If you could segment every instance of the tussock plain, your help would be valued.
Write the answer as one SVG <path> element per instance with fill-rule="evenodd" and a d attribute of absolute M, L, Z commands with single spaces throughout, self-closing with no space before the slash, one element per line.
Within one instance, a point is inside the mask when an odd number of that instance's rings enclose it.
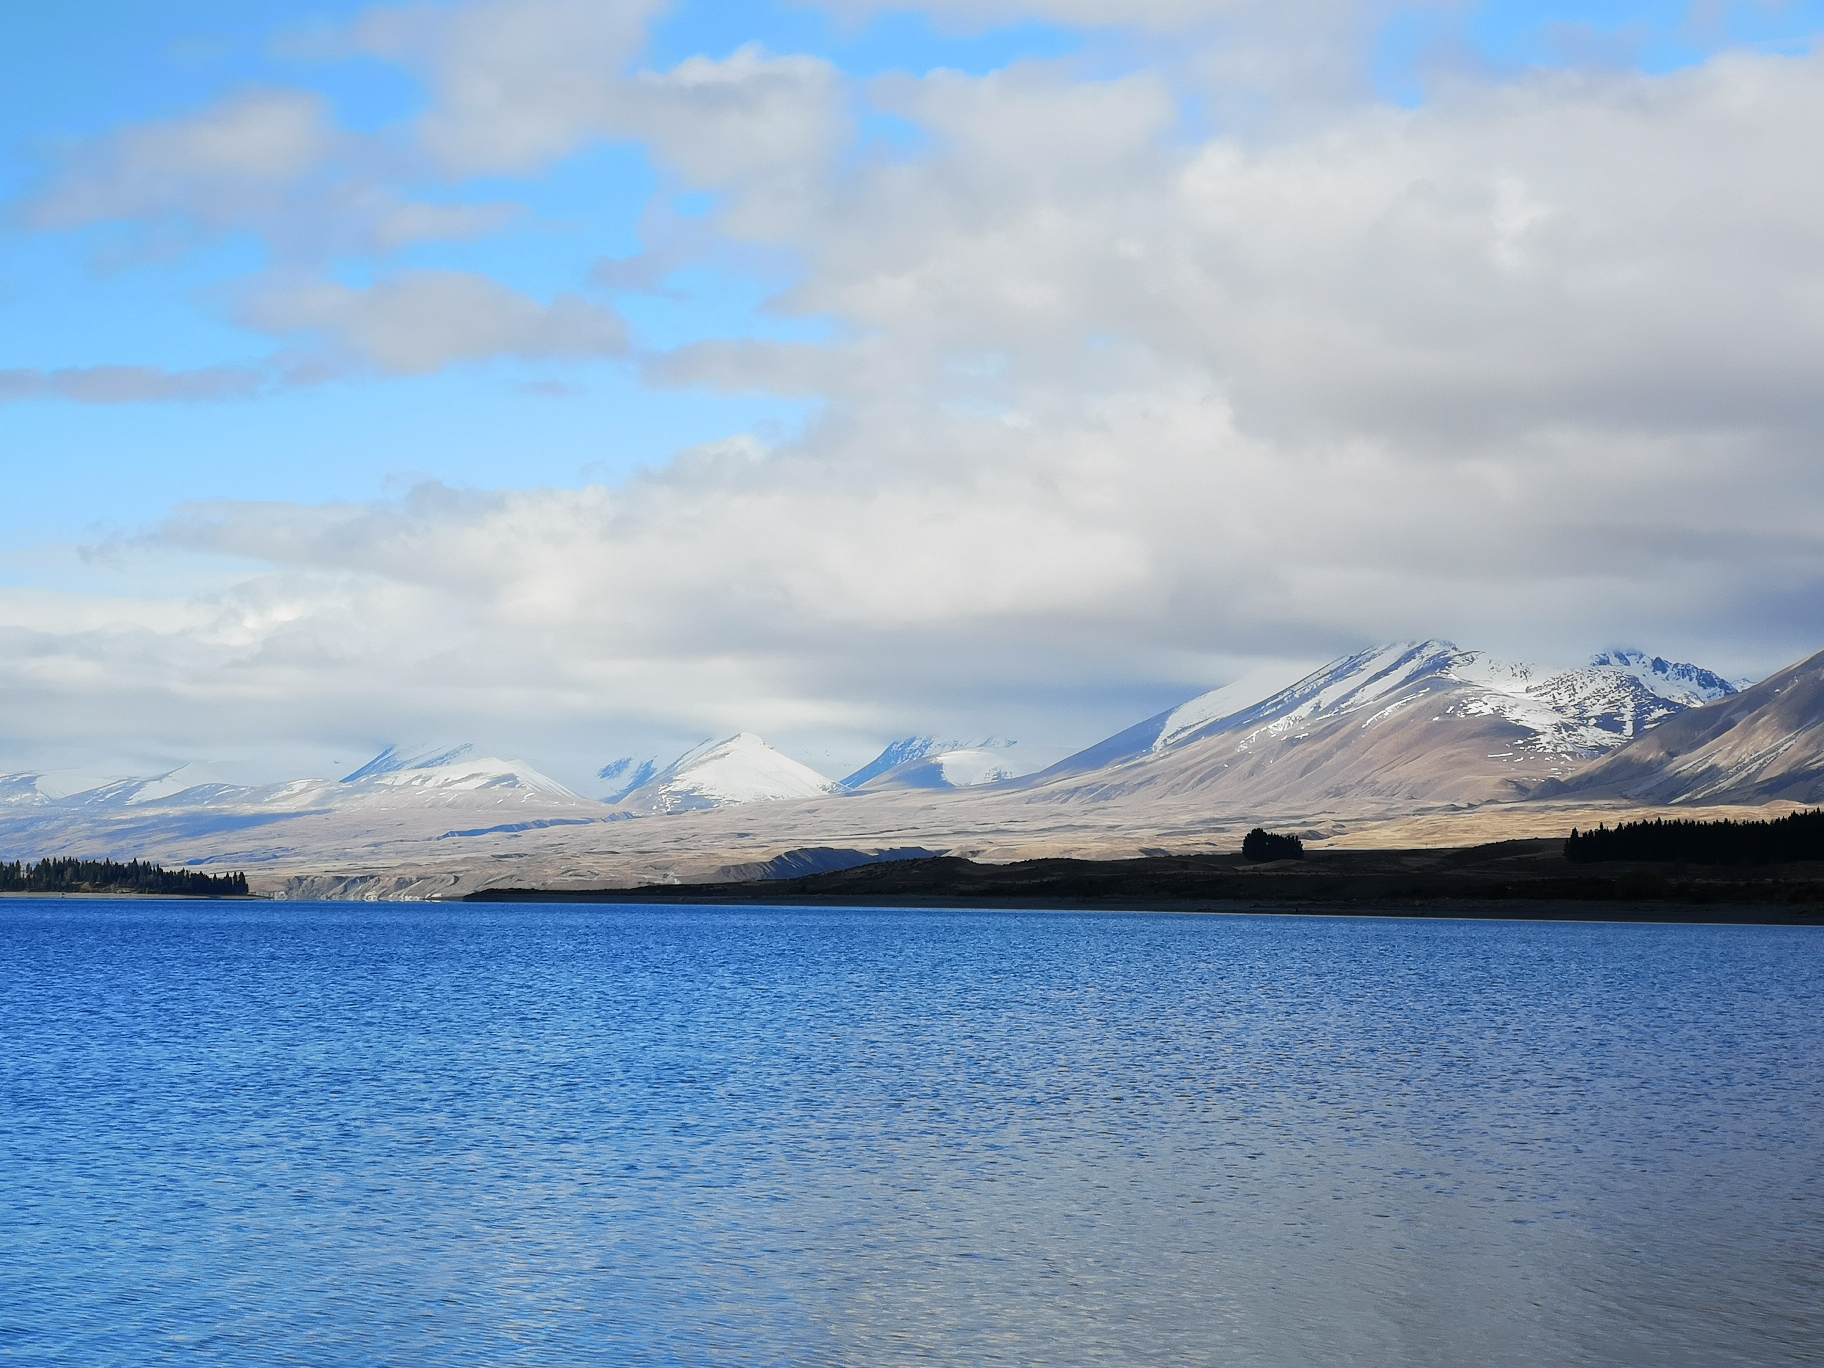
<path fill-rule="evenodd" d="M 290 897 L 422 898 L 459 897 L 484 888 L 512 886 L 578 890 L 670 882 L 710 882 L 792 850 L 819 846 L 872 851 L 916 845 L 990 863 L 1053 857 L 1109 859 L 1236 850 L 1255 818 L 1215 816 L 1195 801 L 1170 806 L 1139 800 L 1066 808 L 1017 793 L 996 794 L 866 795 L 461 838 L 460 848 L 429 853 L 432 822 L 400 820 L 389 833 L 367 832 L 364 850 L 340 862 L 278 852 L 264 866 L 250 866 L 250 885 L 258 891 Z M 1302 832 L 1309 846 L 1359 849 L 1473 845 L 1514 838 L 1563 836 L 1569 829 L 1648 816 L 1693 816 L 1691 807 L 1636 807 L 1621 803 L 1518 803 L 1413 814 L 1342 812 L 1283 813 L 1271 819 L 1280 828 Z M 1705 808 L 1703 817 L 1784 815 L 1798 804 Z M 330 837 L 325 830 L 298 836 Z"/>

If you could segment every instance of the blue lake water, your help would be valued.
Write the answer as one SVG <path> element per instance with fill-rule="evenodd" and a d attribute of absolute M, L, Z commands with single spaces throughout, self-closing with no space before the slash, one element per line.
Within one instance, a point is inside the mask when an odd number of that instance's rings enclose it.
<path fill-rule="evenodd" d="M 1824 1335 L 1824 933 L 1799 929 L 956 912 L 4 901 L 0 912 L 0 1361 L 8 1364 L 1652 1364 L 1781 1364 L 1816 1360 Z"/>

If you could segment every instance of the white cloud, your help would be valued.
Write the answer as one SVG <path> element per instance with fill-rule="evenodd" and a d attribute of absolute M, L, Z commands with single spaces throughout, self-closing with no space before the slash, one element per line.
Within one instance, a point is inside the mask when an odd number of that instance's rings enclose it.
<path fill-rule="evenodd" d="M 326 281 L 273 282 L 249 293 L 239 314 L 244 323 L 272 334 L 317 336 L 336 348 L 392 374 L 418 374 L 438 370 L 452 363 L 503 356 L 528 358 L 614 355 L 626 349 L 625 328 L 611 311 L 573 295 L 562 295 L 545 305 L 478 275 L 444 271 L 404 272 L 364 290 Z"/>

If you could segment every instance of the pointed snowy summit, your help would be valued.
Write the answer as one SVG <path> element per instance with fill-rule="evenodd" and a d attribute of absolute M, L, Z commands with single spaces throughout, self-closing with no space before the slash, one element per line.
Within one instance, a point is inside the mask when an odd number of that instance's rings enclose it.
<path fill-rule="evenodd" d="M 814 797 L 840 791 L 841 786 L 811 768 L 782 754 L 756 735 L 744 732 L 723 740 L 706 742 L 690 751 L 621 798 L 619 806 L 629 812 L 657 815 L 750 803 Z"/>

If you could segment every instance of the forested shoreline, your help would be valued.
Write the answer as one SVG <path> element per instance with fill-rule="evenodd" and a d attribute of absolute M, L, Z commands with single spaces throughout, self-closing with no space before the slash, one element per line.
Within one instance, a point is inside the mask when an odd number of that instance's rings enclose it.
<path fill-rule="evenodd" d="M 1631 860 L 1718 865 L 1753 865 L 1824 859 L 1824 809 L 1814 809 L 1767 821 L 1653 819 L 1623 823 L 1580 833 L 1574 828 L 1564 844 L 1565 859 L 1577 862 Z"/>
<path fill-rule="evenodd" d="M 0 892 L 49 893 L 132 893 L 192 897 L 248 896 L 248 886 L 244 871 L 215 876 L 183 869 L 169 870 L 160 865 L 133 860 L 123 863 L 107 859 L 53 858 L 27 863 L 22 861 L 0 862 Z"/>

